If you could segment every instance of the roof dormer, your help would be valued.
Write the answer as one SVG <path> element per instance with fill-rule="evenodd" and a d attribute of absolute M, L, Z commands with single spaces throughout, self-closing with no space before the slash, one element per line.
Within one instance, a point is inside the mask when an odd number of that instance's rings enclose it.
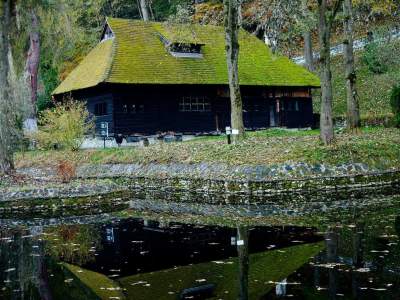
<path fill-rule="evenodd" d="M 104 41 L 109 39 L 114 38 L 115 35 L 114 34 L 112 30 L 108 24 L 107 22 L 103 30 L 103 32 L 101 36 L 101 41 Z"/>
<path fill-rule="evenodd" d="M 159 37 L 161 41 L 164 45 L 167 51 L 173 56 L 179 58 L 203 58 L 202 49 L 204 45 L 199 43 L 186 41 L 185 42 L 171 41 L 167 38 L 161 34 L 159 34 Z"/>

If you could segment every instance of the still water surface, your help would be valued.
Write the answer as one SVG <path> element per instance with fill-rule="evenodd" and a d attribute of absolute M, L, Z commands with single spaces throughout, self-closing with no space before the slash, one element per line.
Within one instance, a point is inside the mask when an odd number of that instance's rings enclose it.
<path fill-rule="evenodd" d="M 50 218 L 43 215 L 39 218 L 11 219 L 9 215 L 0 220 L 0 299 L 237 299 L 247 293 L 250 299 L 400 299 L 400 197 L 388 197 L 374 202 L 380 205 L 365 205 L 361 208 L 355 204 L 351 208 L 316 212 L 299 225 L 295 223 L 268 225 L 265 221 L 262 226 L 250 218 L 228 222 L 226 218 L 214 219 L 211 226 L 208 216 L 198 216 L 194 219 L 177 216 L 152 215 L 140 216 L 131 209 L 105 214 L 97 210 L 89 216 L 75 216 Z"/>

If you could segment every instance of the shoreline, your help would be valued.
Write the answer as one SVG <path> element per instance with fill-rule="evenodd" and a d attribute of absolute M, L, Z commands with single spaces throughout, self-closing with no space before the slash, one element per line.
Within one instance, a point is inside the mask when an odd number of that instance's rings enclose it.
<path fill-rule="evenodd" d="M 62 198 L 94 197 L 119 192 L 133 192 L 137 195 L 152 195 L 156 198 L 163 198 L 185 202 L 191 202 L 196 197 L 198 202 L 215 203 L 237 203 L 289 201 L 298 197 L 320 198 L 334 195 L 339 198 L 356 197 L 378 193 L 390 194 L 400 190 L 400 169 L 378 170 L 369 168 L 362 164 L 350 164 L 337 166 L 313 165 L 300 163 L 275 166 L 246 166 L 230 167 L 219 165 L 213 165 L 209 167 L 205 164 L 191 165 L 178 164 L 168 165 L 157 164 L 142 166 L 135 164 L 126 164 L 84 165 L 77 169 L 77 176 L 69 183 L 60 183 L 55 178 L 54 170 L 50 168 L 26 168 L 17 170 L 17 175 L 36 180 L 32 184 L 24 183 L 16 185 L 0 186 L 0 203 L 12 202 L 21 200 L 28 201 Z"/>

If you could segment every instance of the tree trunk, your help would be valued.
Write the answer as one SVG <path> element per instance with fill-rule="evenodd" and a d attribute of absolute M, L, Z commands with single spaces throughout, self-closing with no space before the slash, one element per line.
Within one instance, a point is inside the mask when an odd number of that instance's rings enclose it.
<path fill-rule="evenodd" d="M 11 94 L 9 80 L 9 69 L 8 52 L 10 43 L 9 39 L 10 23 L 10 0 L 0 2 L 0 77 L 0 174 L 9 174 L 14 169 L 13 160 L 13 153 L 12 149 L 10 129 L 13 125 L 12 121 L 10 117 L 12 115 L 11 104 L 12 99 Z"/>
<path fill-rule="evenodd" d="M 26 65 L 25 69 L 27 76 L 28 85 L 30 90 L 31 102 L 31 113 L 28 119 L 24 123 L 24 128 L 28 133 L 33 132 L 37 130 L 37 114 L 36 110 L 38 82 L 38 74 L 40 59 L 40 42 L 39 23 L 37 15 L 35 9 L 31 9 L 31 25 L 29 37 L 30 42 L 30 46 L 27 55 Z"/>
<path fill-rule="evenodd" d="M 239 275 L 239 300 L 248 300 L 248 285 L 249 263 L 249 256 L 248 241 L 249 231 L 247 227 L 238 225 L 237 228 L 237 249 L 238 253 Z"/>
<path fill-rule="evenodd" d="M 307 69 L 312 72 L 315 71 L 314 64 L 313 50 L 312 41 L 312 33 L 310 29 L 311 28 L 305 28 L 303 33 L 304 45 L 304 56 Z M 307 0 L 303 0 L 301 4 L 303 12 L 305 15 L 308 11 Z"/>
<path fill-rule="evenodd" d="M 338 235 L 335 231 L 330 230 L 326 234 L 325 238 L 327 255 L 327 263 L 335 264 L 338 260 Z M 328 291 L 329 297 L 329 299 L 336 299 L 337 289 L 337 282 L 338 284 L 337 276 L 337 271 L 334 266 L 333 268 L 328 268 L 329 287 Z"/>
<path fill-rule="evenodd" d="M 231 107 L 231 125 L 233 133 L 233 142 L 236 143 L 244 138 L 243 110 L 242 105 L 242 101 L 240 89 L 238 69 L 239 51 L 239 43 L 238 38 L 240 26 L 239 23 L 240 17 L 239 19 L 240 4 L 239 0 L 224 0 L 225 27 L 226 47 L 226 52 L 228 73 Z"/>
<path fill-rule="evenodd" d="M 42 300 L 52 300 L 53 298 L 50 286 L 49 280 L 49 276 L 47 267 L 46 262 L 44 247 L 44 241 L 40 240 L 38 241 L 39 245 L 38 244 L 40 253 L 39 251 L 38 264 L 38 289 Z"/>
<path fill-rule="evenodd" d="M 140 8 L 143 20 L 145 21 L 149 21 L 150 17 L 150 16 L 147 0 L 140 0 Z"/>
<path fill-rule="evenodd" d="M 357 97 L 356 82 L 356 74 L 354 61 L 353 38 L 354 25 L 352 0 L 344 0 L 343 6 L 344 16 L 344 33 L 345 37 L 344 42 L 345 74 L 346 85 L 347 99 L 347 126 L 349 131 L 355 133 L 359 132 L 360 125 L 360 118 L 359 105 Z"/>
<path fill-rule="evenodd" d="M 306 66 L 308 69 L 308 70 L 312 72 L 315 71 L 313 58 L 313 54 L 312 39 L 311 31 L 307 31 L 303 33 L 304 45 L 304 55 Z"/>
<path fill-rule="evenodd" d="M 319 26 L 320 60 L 320 64 L 321 72 L 320 76 L 321 80 L 321 103 L 320 128 L 321 132 L 320 135 L 321 139 L 325 145 L 329 145 L 333 143 L 334 137 L 332 111 L 332 104 L 333 100 L 331 72 L 330 42 L 331 28 L 331 21 L 329 21 L 327 16 L 328 12 L 326 0 L 319 0 L 318 4 Z"/>

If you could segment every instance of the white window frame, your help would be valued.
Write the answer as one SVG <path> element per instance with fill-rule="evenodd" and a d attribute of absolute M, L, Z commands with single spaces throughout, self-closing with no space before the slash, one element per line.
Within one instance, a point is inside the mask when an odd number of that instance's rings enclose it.
<path fill-rule="evenodd" d="M 209 98 L 204 96 L 184 96 L 180 98 L 179 107 L 179 111 L 182 112 L 210 112 L 211 110 L 211 104 Z"/>

